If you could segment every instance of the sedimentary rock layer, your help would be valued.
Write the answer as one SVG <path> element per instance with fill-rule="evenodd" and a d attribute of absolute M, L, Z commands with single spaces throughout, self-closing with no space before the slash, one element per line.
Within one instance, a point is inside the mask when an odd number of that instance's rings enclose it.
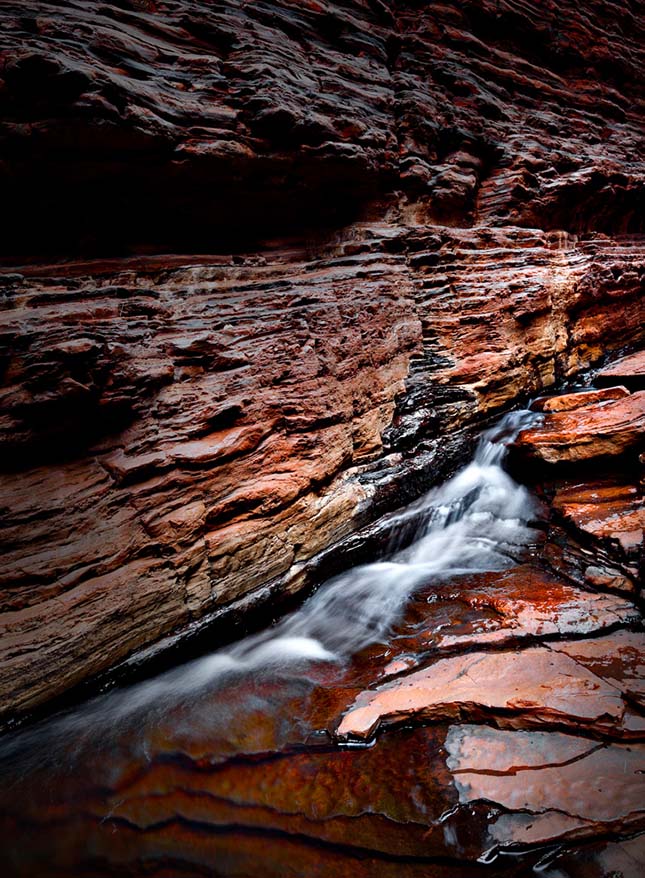
<path fill-rule="evenodd" d="M 161 260 L 24 269 L 22 278 L 13 279 L 0 321 L 6 352 L 3 395 L 3 631 L 5 707 L 24 708 L 54 693 L 48 667 L 57 665 L 56 687 L 59 691 L 165 635 L 282 577 L 289 590 L 301 585 L 308 560 L 392 503 L 394 486 L 439 476 L 446 464 L 444 435 L 473 423 L 482 413 L 509 403 L 590 361 L 603 350 L 594 321 L 588 334 L 568 329 L 572 315 L 599 306 L 579 291 L 600 269 L 600 256 L 554 252 L 541 232 L 489 232 L 496 246 L 445 229 L 442 245 L 433 233 L 382 225 L 354 228 L 352 242 L 333 246 L 312 261 L 300 250 L 176 266 Z M 619 309 L 612 288 L 604 294 L 610 331 L 619 320 L 627 333 L 638 333 L 638 301 L 624 291 Z M 507 291 L 511 277 L 532 287 L 524 318 L 518 320 L 519 300 Z M 421 255 L 435 253 L 438 265 L 427 268 Z M 610 258 L 615 245 L 604 243 L 603 261 Z"/>
<path fill-rule="evenodd" d="M 639 391 L 616 399 L 588 398 L 587 403 L 572 410 L 549 412 L 539 426 L 521 432 L 516 446 L 529 458 L 550 464 L 600 460 L 618 457 L 632 451 L 635 457 L 645 444 L 645 391 Z"/>
<path fill-rule="evenodd" d="M 642 551 L 645 534 L 645 505 L 639 486 L 631 482 L 607 479 L 587 484 L 566 483 L 556 491 L 553 502 L 556 510 L 571 524 L 583 534 L 601 542 L 605 542 L 620 556 L 637 559 Z"/>
<path fill-rule="evenodd" d="M 641 390 L 645 389 L 645 351 L 638 351 L 606 366 L 598 370 L 596 378 L 598 382 L 604 385 L 618 381 L 625 381 L 633 390 Z"/>
<path fill-rule="evenodd" d="M 625 877 L 637 878 L 645 825 L 642 797 L 645 727 L 642 714 L 644 634 L 636 629 L 641 614 L 628 599 L 581 589 L 526 564 L 502 572 L 456 576 L 447 581 L 431 577 L 416 590 L 393 629 L 342 665 L 313 659 L 305 664 L 239 667 L 170 699 L 162 678 L 99 700 L 17 739 L 17 748 L 0 751 L 5 782 L 0 793 L 0 831 L 6 839 L 9 874 L 19 876 L 142 874 L 187 876 L 213 867 L 225 875 L 267 874 L 363 875 L 368 863 L 375 876 L 498 874 L 497 866 L 511 860 L 503 874 L 525 876 L 533 864 L 556 855 L 575 867 L 626 862 Z M 410 690 L 409 681 L 441 695 L 441 707 L 400 717 L 415 728 L 385 727 L 370 747 L 341 747 L 330 739 L 341 715 L 356 718 L 355 704 Z M 184 683 L 200 677 L 200 669 L 219 656 L 206 657 L 184 672 Z M 520 694 L 513 704 L 500 704 L 510 685 Z M 410 662 L 426 663 L 420 671 L 405 673 Z M 457 636 L 446 635 L 447 619 Z M 145 698 L 156 694 L 154 708 Z"/>
<path fill-rule="evenodd" d="M 643 15 L 635 5 L 561 3 L 530 8 L 511 0 L 437 4 L 362 2 L 209 3 L 190 0 L 49 3 L 5 2 L 0 10 L 0 150 L 8 231 L 2 240 L 0 391 L 3 711 L 22 711 L 195 621 L 271 588 L 293 591 L 306 581 L 308 564 L 329 546 L 440 476 L 481 416 L 600 361 L 608 352 L 643 340 L 642 284 L 645 268 L 642 204 Z"/>
<path fill-rule="evenodd" d="M 397 204 L 416 221 L 464 226 L 510 224 L 580 233 L 599 231 L 611 234 L 643 232 L 642 102 L 643 16 L 639 4 L 596 1 L 583 7 L 571 0 L 534 7 L 514 0 L 471 0 L 427 6 L 411 0 L 396 3 L 365 0 L 280 0 L 256 5 L 222 0 L 216 10 L 206 0 L 73 0 L 60 6 L 37 0 L 13 0 L 2 7 L 2 144 L 12 224 L 3 243 L 9 253 L 45 250 L 59 254 L 71 246 L 104 248 L 136 244 L 193 249 L 267 238 L 342 222 L 378 204 Z"/>
<path fill-rule="evenodd" d="M 641 719 L 634 730 L 623 722 L 625 708 L 619 690 L 562 652 L 542 647 L 533 647 L 517 652 L 474 653 L 440 660 L 399 680 L 385 684 L 375 691 L 362 693 L 338 727 L 339 738 L 367 739 L 382 723 L 394 723 L 412 719 L 428 721 L 464 717 L 480 718 L 492 715 L 498 724 L 513 727 L 567 726 L 628 737 L 633 733 L 642 737 L 645 732 L 645 722 Z M 639 645 L 642 652 L 643 637 Z"/>

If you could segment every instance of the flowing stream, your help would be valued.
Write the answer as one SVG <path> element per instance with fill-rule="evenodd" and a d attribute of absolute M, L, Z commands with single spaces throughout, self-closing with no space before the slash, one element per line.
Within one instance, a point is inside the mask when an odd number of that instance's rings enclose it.
<path fill-rule="evenodd" d="M 307 840 L 290 861 L 295 836 L 306 838 L 310 827 L 340 819 L 337 843 L 354 844 L 354 835 L 343 828 L 343 813 L 362 815 L 362 845 L 379 849 L 379 809 L 393 813 L 387 832 L 429 821 L 462 856 L 440 814 L 455 812 L 455 788 L 448 773 L 426 803 L 420 790 L 435 783 L 423 760 L 433 758 L 445 773 L 444 727 L 417 729 L 414 738 L 388 736 L 377 746 L 339 747 L 332 732 L 358 692 L 423 657 L 429 638 L 462 629 L 488 610 L 471 610 L 458 594 L 469 587 L 469 578 L 508 570 L 526 556 L 535 539 L 536 501 L 501 468 L 507 446 L 537 415 L 517 411 L 482 436 L 472 462 L 394 518 L 406 540 L 414 521 L 418 531 L 406 547 L 395 547 L 387 559 L 354 568 L 325 583 L 295 611 L 267 629 L 140 683 L 112 690 L 81 705 L 0 739 L 0 839 L 8 858 L 10 876 L 208 875 L 213 864 L 226 876 L 353 875 L 351 861 L 332 847 L 313 853 Z M 314 823 L 299 824 L 301 809 Z M 428 807 L 440 809 L 432 823 Z"/>
<path fill-rule="evenodd" d="M 309 666 L 323 663 L 342 664 L 371 643 L 384 640 L 417 587 L 435 577 L 507 569 L 534 533 L 529 524 L 536 514 L 536 503 L 528 490 L 514 481 L 502 467 L 508 444 L 538 416 L 528 411 L 511 412 L 481 437 L 472 462 L 406 509 L 399 516 L 401 526 L 412 517 L 421 522 L 413 543 L 384 560 L 354 568 L 327 582 L 297 610 L 272 627 L 236 643 L 127 688 L 114 690 L 43 724 L 8 737 L 0 743 L 0 759 L 6 764 L 43 769 L 62 752 L 70 759 L 70 740 L 78 750 L 89 743 L 94 748 L 106 737 L 134 727 L 138 738 L 143 739 L 147 720 L 153 721 L 180 705 L 191 704 L 204 693 L 212 694 L 245 676 L 307 677 Z"/>

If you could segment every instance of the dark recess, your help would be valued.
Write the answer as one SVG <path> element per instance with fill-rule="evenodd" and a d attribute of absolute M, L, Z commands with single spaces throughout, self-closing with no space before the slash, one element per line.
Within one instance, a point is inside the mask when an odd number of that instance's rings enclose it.
<path fill-rule="evenodd" d="M 350 162 L 332 158 L 257 158 L 251 163 L 231 165 L 206 158 L 180 162 L 163 153 L 112 156 L 101 162 L 80 154 L 48 155 L 46 148 L 37 156 L 23 156 L 10 164 L 4 175 L 4 212 L 8 222 L 0 247 L 0 257 L 6 265 L 45 258 L 122 256 L 145 252 L 206 253 L 236 253 L 260 246 L 266 241 L 289 237 L 307 240 L 359 219 L 380 191 L 382 181 Z"/>

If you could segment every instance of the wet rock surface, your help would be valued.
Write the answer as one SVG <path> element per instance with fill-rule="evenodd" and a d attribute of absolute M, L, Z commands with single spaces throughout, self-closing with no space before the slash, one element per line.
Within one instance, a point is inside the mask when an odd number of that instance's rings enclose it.
<path fill-rule="evenodd" d="M 392 724 L 409 719 L 436 720 L 463 716 L 476 719 L 491 715 L 499 725 L 523 725 L 527 727 L 546 725 L 565 726 L 569 724 L 598 731 L 615 724 L 618 735 L 622 732 L 623 705 L 618 691 L 561 653 L 554 656 L 549 648 L 533 647 L 517 652 L 474 653 L 438 661 L 393 683 L 387 684 L 360 697 L 343 719 L 338 729 L 340 739 L 367 739 L 384 723 Z"/>
<path fill-rule="evenodd" d="M 0 744 L 0 765 L 6 784 L 0 799 L 0 831 L 7 840 L 9 874 L 19 876 L 142 874 L 188 876 L 215 866 L 223 875 L 404 875 L 583 875 L 639 877 L 643 865 L 645 830 L 642 777 L 645 770 L 645 634 L 634 596 L 577 584 L 543 567 L 554 531 L 541 529 L 523 546 L 514 546 L 518 563 L 504 570 L 427 577 L 413 592 L 392 629 L 340 665 L 313 657 L 304 671 L 296 665 L 290 674 L 268 660 L 251 673 L 233 669 L 215 685 L 196 684 L 169 705 L 161 688 L 130 695 L 145 713 L 105 712 L 101 703 Z M 198 662 L 187 679 L 198 678 L 217 657 Z"/>
<path fill-rule="evenodd" d="M 593 398 L 575 409 L 568 408 L 547 413 L 541 426 L 524 431 L 518 439 L 517 446 L 528 458 L 550 464 L 561 463 L 571 463 L 617 457 L 630 452 L 636 453 L 642 448 L 645 431 L 645 391 L 639 391 L 629 395 L 600 402 Z"/>
<path fill-rule="evenodd" d="M 643 15 L 637 4 L 524 4 L 506 0 L 421 5 L 415 2 L 202 2 L 191 0 L 25 1 L 0 8 L 0 163 L 9 229 L 0 244 L 0 548 L 0 719 L 20 717 L 72 686 L 208 621 L 308 589 L 360 556 L 361 541 L 389 553 L 378 517 L 414 499 L 457 467 L 485 419 L 597 366 L 597 388 L 538 400 L 539 420 L 523 432 L 515 448 L 525 481 L 534 481 L 553 516 L 536 528 L 507 509 L 497 560 L 483 572 L 424 573 L 386 626 L 364 591 L 370 642 L 341 660 L 308 637 L 282 638 L 283 666 L 261 642 L 255 657 L 217 653 L 0 739 L 0 834 L 3 875 L 46 878 L 140 876 L 499 876 L 639 878 L 645 869 L 643 627 L 638 601 L 644 563 L 642 534 L 644 191 L 642 151 Z M 479 549 L 488 543 L 489 510 L 474 511 Z M 499 479 L 486 487 L 505 504 Z"/>
<path fill-rule="evenodd" d="M 632 820 L 637 828 L 642 819 L 642 774 L 645 751 L 642 745 L 600 745 L 594 741 L 558 733 L 510 732 L 490 728 L 464 725 L 451 727 L 446 742 L 448 765 L 454 773 L 461 804 L 482 801 L 498 804 L 507 812 L 491 821 L 488 832 L 491 845 L 501 844 L 546 842 L 606 830 L 613 824 L 627 830 Z"/>
<path fill-rule="evenodd" d="M 572 411 L 582 408 L 589 408 L 608 401 L 622 399 L 630 394 L 626 387 L 616 386 L 598 390 L 591 390 L 538 398 L 531 403 L 531 410 L 550 413 L 553 412 Z"/>
<path fill-rule="evenodd" d="M 642 552 L 645 529 L 645 505 L 640 487 L 636 482 L 615 480 L 610 478 L 600 481 L 580 484 L 572 483 L 562 485 L 555 493 L 553 503 L 554 509 L 584 535 L 599 542 L 607 544 L 626 560 L 637 559 Z"/>
<path fill-rule="evenodd" d="M 176 0 L 50 3 L 4 2 L 0 11 L 0 149 L 9 229 L 1 244 L 5 269 L 0 279 L 0 542 L 5 560 L 2 579 L 2 715 L 16 717 L 161 641 L 315 584 L 325 552 L 388 510 L 407 502 L 454 468 L 482 418 L 599 362 L 610 352 L 643 339 L 642 107 L 642 13 L 598 0 L 589 11 L 572 2 L 533 10 L 509 0 L 450 3 L 423 10 L 417 3 L 346 2 L 241 4 Z M 42 668 L 57 667 L 54 685 Z"/>

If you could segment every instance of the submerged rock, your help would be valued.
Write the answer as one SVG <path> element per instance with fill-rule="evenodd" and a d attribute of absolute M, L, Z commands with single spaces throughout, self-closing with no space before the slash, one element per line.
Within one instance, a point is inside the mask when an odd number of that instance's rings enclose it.
<path fill-rule="evenodd" d="M 578 839 L 617 830 L 625 832 L 642 827 L 645 816 L 642 795 L 642 774 L 645 769 L 645 746 L 636 744 L 624 745 L 600 745 L 593 740 L 554 732 L 507 731 L 481 726 L 464 725 L 450 727 L 445 746 L 449 754 L 448 766 L 454 774 L 461 805 L 483 801 L 490 807 L 503 809 L 504 814 L 494 814 L 488 826 L 487 839 L 490 848 L 550 843 L 572 837 Z"/>

